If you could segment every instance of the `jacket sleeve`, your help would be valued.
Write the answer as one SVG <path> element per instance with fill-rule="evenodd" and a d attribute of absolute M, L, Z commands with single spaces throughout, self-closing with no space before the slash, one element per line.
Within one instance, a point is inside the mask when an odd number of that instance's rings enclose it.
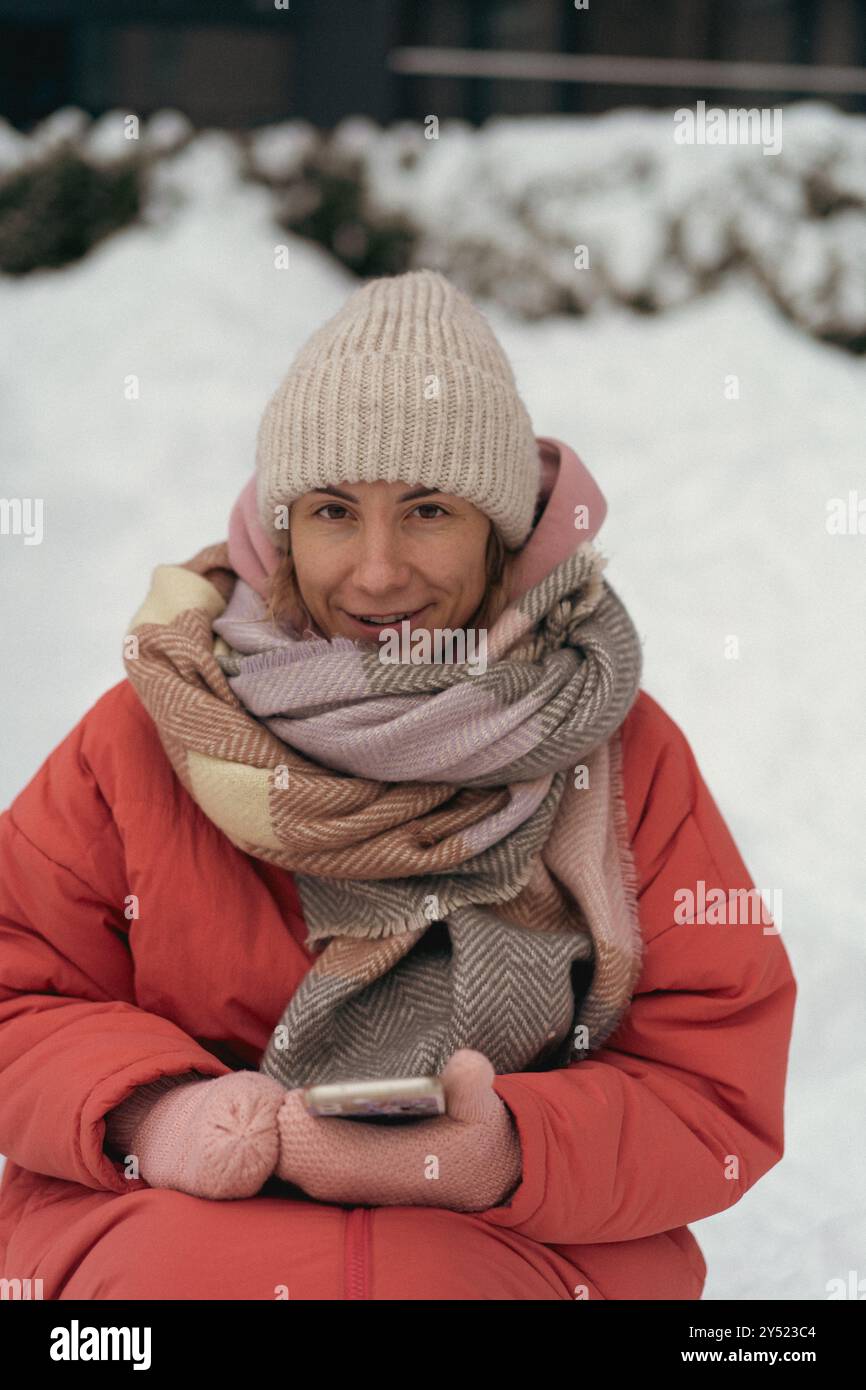
<path fill-rule="evenodd" d="M 710 909 L 692 924 L 675 920 L 683 889 L 711 896 L 711 888 L 753 890 L 753 883 L 680 729 L 664 715 L 672 735 L 653 764 L 632 845 L 637 873 L 639 917 L 645 945 L 642 969 L 629 1010 L 608 1043 L 585 1059 L 554 1071 L 500 1075 L 493 1084 L 517 1124 L 523 1155 L 523 1180 L 508 1202 L 481 1214 L 485 1220 L 549 1244 L 598 1243 L 645 1237 L 702 1219 L 731 1206 L 782 1157 L 784 1146 L 783 1102 L 796 984 L 777 922 L 755 910 L 728 912 L 740 925 L 713 923 Z"/>
<path fill-rule="evenodd" d="M 231 1070 L 173 1023 L 134 1005 L 134 970 L 124 911 L 127 888 L 122 838 L 87 757 L 88 714 L 50 755 L 0 820 L 0 1152 L 26 1169 L 103 1190 L 127 1192 L 147 1184 L 123 1176 L 123 1165 L 104 1152 L 104 1117 L 139 1085 L 194 1070 L 213 1078 Z"/>

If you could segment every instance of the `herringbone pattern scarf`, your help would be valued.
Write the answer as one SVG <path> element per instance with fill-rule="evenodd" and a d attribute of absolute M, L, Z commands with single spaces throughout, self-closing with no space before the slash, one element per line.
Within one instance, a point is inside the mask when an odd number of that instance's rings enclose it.
<path fill-rule="evenodd" d="M 312 946 L 321 949 L 275 1027 L 259 1068 L 291 1088 L 314 1082 L 434 1074 L 460 1046 L 487 1054 L 497 1073 L 544 1069 L 582 1058 L 612 1035 L 630 1001 L 642 960 L 633 864 L 626 828 L 619 729 L 640 687 L 641 643 L 626 610 L 601 573 L 606 560 L 587 542 L 508 608 L 489 632 L 486 671 L 451 662 L 385 664 L 375 643 L 300 637 L 263 621 L 263 601 L 230 567 L 226 544 L 207 547 L 185 564 L 157 566 L 147 599 L 131 621 L 124 664 L 181 782 L 213 822 L 242 850 L 294 873 Z"/>

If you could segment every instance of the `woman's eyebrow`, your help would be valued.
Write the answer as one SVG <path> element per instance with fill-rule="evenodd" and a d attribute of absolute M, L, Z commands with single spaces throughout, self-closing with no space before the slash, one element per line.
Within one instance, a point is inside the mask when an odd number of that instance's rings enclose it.
<path fill-rule="evenodd" d="M 397 502 L 403 502 L 421 497 L 440 493 L 441 489 L 419 486 L 397 498 Z M 335 496 L 353 502 L 360 501 L 357 497 L 337 487 L 327 486 L 310 489 L 312 493 L 322 493 Z"/>

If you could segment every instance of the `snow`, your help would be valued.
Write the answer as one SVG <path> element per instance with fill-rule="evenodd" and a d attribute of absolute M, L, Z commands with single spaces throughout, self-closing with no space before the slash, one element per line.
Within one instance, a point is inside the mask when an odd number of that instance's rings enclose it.
<path fill-rule="evenodd" d="M 826 524 L 828 500 L 866 489 L 862 442 L 866 361 L 817 343 L 782 317 L 745 274 L 732 274 L 717 292 L 649 317 L 606 304 L 581 317 L 512 318 L 502 303 L 479 300 L 510 358 L 537 432 L 569 441 L 599 478 L 610 508 L 598 542 L 609 557 L 608 576 L 634 616 L 645 647 L 644 686 L 681 726 L 759 889 L 783 891 L 783 933 L 800 989 L 791 1051 L 785 1158 L 734 1208 L 693 1227 L 710 1265 L 705 1298 L 825 1298 L 827 1281 L 861 1265 L 864 1246 L 862 999 L 866 996 L 863 944 L 864 699 L 866 692 L 863 628 L 866 535 L 829 535 Z M 2 709 L 7 750 L 0 769 L 0 804 L 9 801 L 100 694 L 123 677 L 121 641 L 156 564 L 183 560 L 225 535 L 229 507 L 252 471 L 258 418 L 296 350 L 357 283 L 317 247 L 291 237 L 272 222 L 269 190 L 239 178 L 240 148 L 229 137 L 210 131 L 157 168 L 146 222 L 112 236 L 75 265 L 0 282 L 0 456 L 3 497 L 44 498 L 45 534 L 41 546 L 1 535 Z M 462 180 L 477 181 L 476 224 L 489 224 L 509 185 L 557 167 L 556 151 L 510 124 L 497 133 L 496 177 L 463 131 L 446 147 L 453 182 L 435 217 L 456 218 Z M 619 225 L 641 209 L 640 179 L 629 196 L 604 171 L 604 155 L 640 165 L 634 118 L 598 122 L 583 156 Z M 688 234 L 694 264 L 713 259 L 713 224 L 694 220 Z M 279 170 L 280 142 L 262 140 L 256 157 Z M 534 274 L 531 247 L 518 245 L 514 277 Z M 369 148 L 369 132 L 358 122 L 349 133 L 358 150 Z M 623 277 L 630 270 L 627 232 L 620 225 Z M 421 199 L 431 170 L 422 162 L 414 189 Z M 289 245 L 289 268 L 276 268 L 274 251 Z M 739 639 L 739 659 L 724 656 L 729 636 Z M 0 128 L 0 158 L 12 142 Z M 393 144 L 416 148 L 404 131 Z M 822 117 L 814 142 L 833 124 Z"/>
<path fill-rule="evenodd" d="M 6 176 L 16 169 L 27 158 L 30 145 L 29 139 L 4 119 L 0 117 L 0 176 Z"/>
<path fill-rule="evenodd" d="M 144 126 L 145 146 L 153 153 L 168 153 L 178 148 L 194 134 L 194 127 L 185 114 L 172 108 L 164 108 L 154 113 Z"/>
<path fill-rule="evenodd" d="M 309 123 L 296 120 L 262 128 L 253 132 L 250 141 L 251 168 L 261 177 L 276 180 L 286 180 L 299 175 L 307 158 L 318 147 L 320 140 L 319 132 Z"/>
<path fill-rule="evenodd" d="M 45 154 L 67 144 L 76 144 L 85 134 L 90 119 L 82 109 L 72 106 L 56 109 L 35 127 L 30 137 L 30 154 Z"/>
<path fill-rule="evenodd" d="M 184 113 L 170 108 L 157 111 L 146 121 L 141 121 L 137 139 L 129 135 L 127 125 L 131 112 L 111 109 L 95 121 L 78 107 L 64 107 L 50 114 L 28 134 L 22 133 L 0 117 L 0 177 L 66 147 L 75 150 L 95 165 L 108 164 L 136 153 L 141 149 L 154 156 L 168 154 L 182 146 L 194 133 L 194 128 Z"/>

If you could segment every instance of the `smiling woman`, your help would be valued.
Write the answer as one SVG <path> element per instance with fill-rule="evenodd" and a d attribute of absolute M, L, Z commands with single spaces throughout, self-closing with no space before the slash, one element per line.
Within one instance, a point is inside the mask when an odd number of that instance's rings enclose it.
<path fill-rule="evenodd" d="M 0 1276 L 43 1278 L 47 1299 L 133 1298 L 302 1299 L 699 1299 L 707 1269 L 687 1224 L 730 1206 L 782 1156 L 784 1083 L 795 986 L 781 936 L 754 922 L 676 924 L 676 894 L 697 883 L 722 893 L 754 886 L 680 730 L 641 689 L 641 640 L 593 542 L 606 512 L 602 493 L 568 445 L 534 434 L 507 360 L 482 313 L 438 272 L 423 270 L 364 283 L 302 349 L 263 412 L 254 471 L 231 512 L 227 537 L 180 564 L 159 564 L 123 641 L 127 679 L 101 697 L 0 819 L 0 1149 L 8 1155 L 0 1201 Z M 309 1085 L 440 1077 L 447 1113 L 395 1127 L 308 1114 L 302 1093 Z M 382 649 L 405 619 L 416 637 L 489 625 L 483 673 L 464 660 L 381 661 Z"/>

